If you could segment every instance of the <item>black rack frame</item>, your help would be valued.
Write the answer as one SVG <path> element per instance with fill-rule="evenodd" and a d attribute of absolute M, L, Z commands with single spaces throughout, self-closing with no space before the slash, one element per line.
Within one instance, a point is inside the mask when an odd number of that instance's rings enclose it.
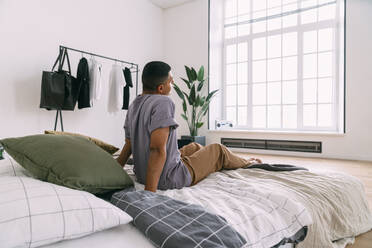
<path fill-rule="evenodd" d="M 59 48 L 60 50 L 63 49 L 69 50 L 77 52 L 84 54 L 90 55 L 95 57 L 99 57 L 105 59 L 110 60 L 124 64 L 130 65 L 131 66 L 129 69 L 135 68 L 135 71 L 130 71 L 136 73 L 136 95 L 138 95 L 138 74 L 139 70 L 138 68 L 138 64 L 133 63 L 118 59 L 105 56 L 94 53 L 89 52 L 77 49 L 64 46 L 60 45 Z M 62 114 L 62 110 L 57 110 L 55 122 L 54 127 L 54 131 L 56 131 L 58 119 L 58 117 L 60 117 L 61 131 L 64 131 L 63 125 Z"/>

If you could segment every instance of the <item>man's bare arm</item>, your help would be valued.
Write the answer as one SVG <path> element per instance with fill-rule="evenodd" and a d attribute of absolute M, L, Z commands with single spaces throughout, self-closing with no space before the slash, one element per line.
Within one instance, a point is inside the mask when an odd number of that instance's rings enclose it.
<path fill-rule="evenodd" d="M 169 126 L 164 128 L 160 128 L 155 130 L 151 133 L 150 148 L 150 152 L 147 169 L 146 176 L 146 183 L 145 190 L 156 192 L 158 185 L 159 179 L 161 175 L 166 159 L 167 154 L 166 150 L 166 146 L 169 134 Z"/>
<path fill-rule="evenodd" d="M 118 158 L 116 159 L 119 164 L 120 164 L 123 168 L 132 153 L 131 148 L 131 144 L 129 139 L 126 139 L 125 142 L 125 144 Z"/>

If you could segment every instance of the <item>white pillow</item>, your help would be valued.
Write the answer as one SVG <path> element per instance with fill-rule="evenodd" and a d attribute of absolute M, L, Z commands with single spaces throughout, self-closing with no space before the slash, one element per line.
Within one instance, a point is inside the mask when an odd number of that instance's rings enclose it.
<path fill-rule="evenodd" d="M 4 151 L 3 155 L 4 159 L 0 160 L 0 176 L 30 176 L 31 178 L 31 174 L 14 160 L 13 158 Z"/>
<path fill-rule="evenodd" d="M 75 190 L 38 180 L 30 177 L 4 176 L 0 176 L 0 247 L 35 247 L 56 242 L 63 240 L 81 237 L 95 232 L 123 224 L 129 223 L 133 219 L 128 214 L 111 204 L 87 192 Z"/>

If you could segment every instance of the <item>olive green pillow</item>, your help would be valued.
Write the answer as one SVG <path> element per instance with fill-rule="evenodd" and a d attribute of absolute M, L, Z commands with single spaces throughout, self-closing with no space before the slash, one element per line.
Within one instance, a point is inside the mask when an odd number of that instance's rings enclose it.
<path fill-rule="evenodd" d="M 90 140 L 103 149 L 109 153 L 112 154 L 113 154 L 120 149 L 116 147 L 100 140 L 95 138 L 80 134 L 76 133 L 65 132 L 55 131 L 45 130 L 44 133 L 46 134 L 63 135 L 67 135 L 78 136 L 86 138 Z"/>
<path fill-rule="evenodd" d="M 119 190 L 133 185 L 133 181 L 112 156 L 87 139 L 82 137 L 66 135 L 49 135 L 41 134 L 16 138 L 0 139 L 0 144 L 4 147 L 7 153 L 11 156 L 22 166 L 38 179 L 60 185 L 75 189 L 87 191 L 94 194 L 102 194 L 114 190 Z"/>

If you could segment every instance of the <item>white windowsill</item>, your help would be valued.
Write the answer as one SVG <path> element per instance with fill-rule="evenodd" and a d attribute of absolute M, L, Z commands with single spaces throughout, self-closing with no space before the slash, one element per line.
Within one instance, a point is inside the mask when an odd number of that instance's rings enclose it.
<path fill-rule="evenodd" d="M 345 133 L 341 132 L 321 131 L 283 131 L 263 130 L 254 130 L 234 129 L 220 129 L 218 130 L 208 130 L 209 133 L 237 133 L 264 134 L 268 134 L 289 135 L 308 135 L 327 136 L 345 136 Z"/>

